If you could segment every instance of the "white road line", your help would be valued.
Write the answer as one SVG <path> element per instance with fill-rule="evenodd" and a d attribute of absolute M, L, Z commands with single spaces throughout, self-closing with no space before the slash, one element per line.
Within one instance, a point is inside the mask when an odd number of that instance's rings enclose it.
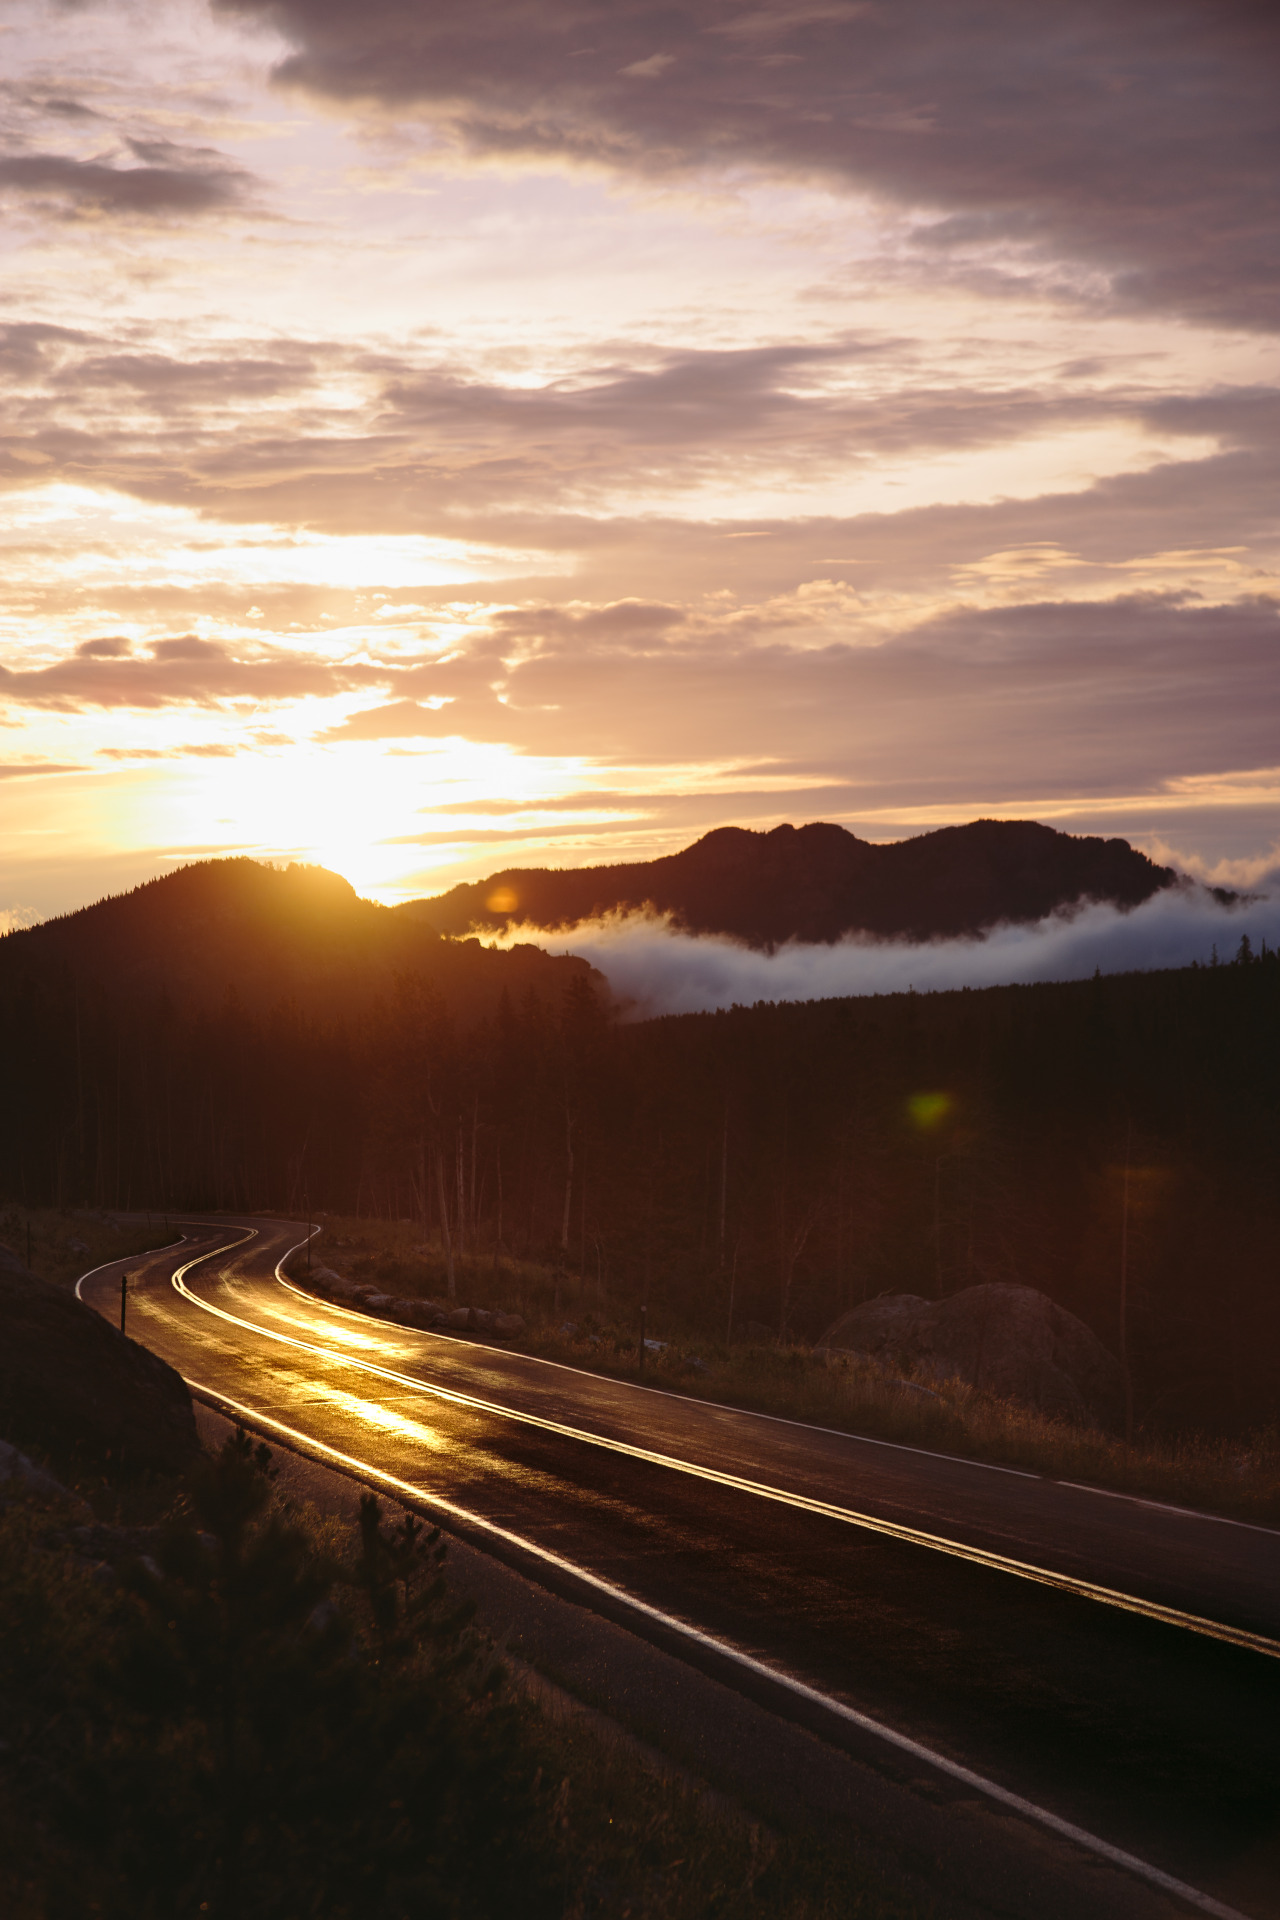
<path fill-rule="evenodd" d="M 1249 1920 L 1247 1916 L 941 1754 L 727 1643 L 641 1600 L 586 1569 L 420 1486 L 343 1452 L 273 1417 L 192 1380 L 195 1390 L 253 1422 L 291 1436 L 306 1451 L 318 1451 L 354 1470 L 361 1478 L 377 1481 L 467 1526 L 479 1530 L 604 1595 L 630 1611 L 821 1708 L 1114 1865 L 1219 1920 Z"/>
<path fill-rule="evenodd" d="M 232 1247 L 223 1247 L 202 1253 L 173 1272 L 172 1285 L 179 1294 L 214 1317 L 291 1348 L 378 1377 L 408 1390 L 675 1471 L 719 1486 L 858 1527 L 915 1546 L 921 1546 L 961 1560 L 1272 1657 L 1280 1657 L 1280 1642 L 1096 1584 L 910 1527 L 605 1436 L 431 1383 L 242 1318 L 195 1295 L 184 1285 L 187 1272 Z M 245 1245 L 258 1231 L 250 1228 L 233 1246 Z"/>
<path fill-rule="evenodd" d="M 1033 1470 L 1021 1469 L 842 1429 L 832 1429 L 751 1408 L 744 1408 L 634 1381 L 618 1382 L 629 1389 L 704 1408 L 794 1428 L 862 1445 L 911 1454 L 971 1470 L 1032 1479 L 1091 1495 L 1097 1495 L 1183 1518 L 1278 1536 L 1278 1528 L 1087 1483 L 1077 1483 Z M 295 1285 L 280 1271 L 290 1255 L 324 1230 L 318 1226 L 285 1253 L 275 1268 L 276 1279 L 297 1297 L 349 1319 L 365 1322 L 370 1316 L 321 1298 Z M 546 1367 L 594 1380 L 613 1381 L 613 1376 L 538 1355 L 520 1354 L 521 1363 Z M 492 1352 L 505 1353 L 510 1350 L 474 1340 L 466 1342 Z M 447 1337 L 434 1330 L 431 1337 Z"/>
<path fill-rule="evenodd" d="M 1095 1485 L 1073 1482 L 1033 1470 L 1019 1469 L 958 1454 L 924 1448 L 843 1429 L 830 1429 L 816 1424 L 657 1387 L 637 1381 L 618 1382 L 629 1389 L 701 1407 L 852 1442 L 937 1460 L 958 1467 L 1030 1479 L 1088 1494 L 1095 1494 L 1189 1519 L 1277 1536 L 1280 1529 Z M 306 1245 L 306 1238 L 285 1252 L 274 1271 L 278 1282 L 304 1301 L 354 1320 L 367 1322 L 371 1316 L 323 1299 L 293 1284 L 281 1270 L 289 1255 Z M 612 1376 L 537 1355 L 521 1353 L 521 1363 L 543 1366 L 593 1380 L 614 1380 Z M 503 1354 L 511 1350 L 472 1340 L 466 1343 Z M 433 1329 L 431 1337 L 448 1337 Z M 313 1238 L 324 1229 L 317 1228 L 307 1238 Z"/>
<path fill-rule="evenodd" d="M 1133 1505 L 1186 1518 L 1231 1526 L 1268 1535 L 1274 1539 L 1280 1530 L 1257 1523 L 1245 1522 L 1235 1518 L 1187 1508 L 1167 1502 L 1155 1500 L 1122 1491 L 1063 1480 L 1058 1480 L 1055 1484 L 1077 1491 L 1126 1501 Z"/>
<path fill-rule="evenodd" d="M 799 1429 L 804 1433 L 821 1435 L 939 1460 L 949 1464 L 1035 1480 L 1048 1478 L 1035 1471 L 1010 1467 L 890 1441 L 841 1429 L 832 1429 L 749 1408 L 740 1407 L 635 1381 L 615 1382 L 614 1377 L 538 1355 L 520 1353 L 520 1362 L 567 1372 L 577 1377 L 623 1385 L 630 1391 L 644 1393 L 717 1412 Z M 275 1272 L 279 1283 L 308 1303 L 365 1323 L 371 1316 L 323 1299 L 295 1285 L 280 1271 L 291 1254 L 306 1244 L 305 1240 L 290 1248 L 277 1264 Z M 511 1350 L 472 1340 L 465 1344 L 481 1346 L 486 1351 L 506 1353 Z M 441 1329 L 421 1329 L 436 1337 L 449 1337 Z"/>
<path fill-rule="evenodd" d="M 159 1248 L 148 1250 L 145 1254 L 121 1256 L 114 1260 L 104 1263 L 82 1275 L 76 1282 L 74 1289 L 75 1297 L 83 1302 L 82 1288 L 87 1281 L 115 1266 L 126 1264 L 132 1260 L 150 1259 L 154 1254 L 174 1250 L 183 1244 L 188 1236 L 181 1233 L 176 1240 Z"/>

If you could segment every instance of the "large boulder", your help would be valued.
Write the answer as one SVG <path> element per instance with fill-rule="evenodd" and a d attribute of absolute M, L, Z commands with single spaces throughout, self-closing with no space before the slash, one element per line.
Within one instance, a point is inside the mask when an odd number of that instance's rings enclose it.
<path fill-rule="evenodd" d="M 64 1470 L 114 1473 L 182 1468 L 200 1447 L 190 1395 L 179 1374 L 160 1358 L 128 1338 L 69 1292 L 29 1273 L 10 1250 L 0 1246 L 0 1435 L 17 1446 L 37 1448 Z"/>
<path fill-rule="evenodd" d="M 1034 1288 L 994 1283 L 971 1287 L 937 1303 L 910 1294 L 880 1296 L 843 1315 L 823 1336 L 822 1347 L 867 1353 L 897 1371 L 909 1371 L 917 1379 L 955 1379 L 1075 1424 L 1113 1428 L 1123 1422 L 1124 1378 L 1120 1363 L 1082 1321 Z"/>

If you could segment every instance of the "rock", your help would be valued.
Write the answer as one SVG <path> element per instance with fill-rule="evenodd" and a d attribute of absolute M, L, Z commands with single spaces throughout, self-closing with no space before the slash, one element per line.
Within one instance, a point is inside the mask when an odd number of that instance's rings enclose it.
<path fill-rule="evenodd" d="M 34 1445 L 65 1471 L 88 1467 L 96 1471 L 176 1470 L 186 1465 L 199 1448 L 190 1395 L 177 1372 L 76 1298 L 75 1294 L 30 1275 L 12 1252 L 0 1246 L 0 1407 L 7 1437 L 19 1446 Z"/>
<path fill-rule="evenodd" d="M 452 1330 L 490 1333 L 509 1338 L 525 1330 L 523 1317 L 470 1306 L 443 1307 L 438 1302 L 389 1296 L 339 1281 L 328 1289 L 332 1295 L 353 1300 L 368 1312 L 397 1324 L 428 1329 L 447 1327 Z"/>
<path fill-rule="evenodd" d="M 121 1564 L 150 1557 L 148 1549 L 159 1547 L 163 1532 L 162 1528 L 147 1526 L 115 1526 L 90 1520 L 90 1524 L 73 1527 L 65 1536 L 66 1542 L 82 1563 L 112 1577 L 101 1579 L 101 1584 L 117 1584 L 117 1573 Z"/>
<path fill-rule="evenodd" d="M 865 1303 L 844 1316 L 824 1335 L 820 1345 L 882 1355 L 886 1350 L 892 1353 L 909 1338 L 910 1329 L 921 1314 L 932 1304 L 921 1296 L 910 1294 L 884 1295 Z"/>
<path fill-rule="evenodd" d="M 309 1275 L 304 1272 L 301 1276 L 302 1280 L 314 1287 L 333 1291 L 336 1283 L 340 1285 L 343 1278 L 334 1270 L 326 1266 L 317 1268 Z"/>
<path fill-rule="evenodd" d="M 381 1316 L 398 1324 L 412 1327 L 429 1328 L 439 1323 L 443 1317 L 442 1310 L 434 1303 L 405 1298 L 396 1298 L 386 1307 L 380 1310 Z"/>
<path fill-rule="evenodd" d="M 579 1324 L 571 1321 L 563 1321 L 556 1330 L 559 1335 L 571 1338 L 579 1332 Z"/>
<path fill-rule="evenodd" d="M 895 1370 L 909 1369 L 916 1375 L 937 1380 L 956 1379 L 1078 1425 L 1116 1427 L 1123 1419 L 1124 1375 L 1119 1362 L 1082 1321 L 1034 1288 L 992 1283 L 969 1288 L 936 1303 L 911 1294 L 882 1296 L 852 1310 L 830 1327 L 819 1346 L 870 1354 Z"/>
<path fill-rule="evenodd" d="M 76 1254 L 84 1254 L 89 1252 L 89 1246 L 78 1238 L 69 1238 L 66 1243 L 67 1250 Z"/>
<path fill-rule="evenodd" d="M 406 1303 L 412 1315 L 411 1324 L 427 1329 L 432 1328 L 444 1323 L 446 1315 L 444 1309 L 434 1302 L 415 1301 Z"/>

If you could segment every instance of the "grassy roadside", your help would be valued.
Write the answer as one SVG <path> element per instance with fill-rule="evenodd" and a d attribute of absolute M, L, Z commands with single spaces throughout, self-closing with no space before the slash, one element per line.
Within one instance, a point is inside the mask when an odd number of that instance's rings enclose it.
<path fill-rule="evenodd" d="M 72 1286 L 82 1274 L 110 1261 L 150 1251 L 176 1239 L 181 1229 L 157 1212 L 149 1222 L 117 1224 L 109 1212 L 80 1209 L 28 1208 L 13 1202 L 0 1205 L 0 1239 L 36 1276 L 61 1286 Z"/>
<path fill-rule="evenodd" d="M 643 1377 L 638 1374 L 638 1327 L 606 1304 L 547 1266 L 484 1254 L 455 1259 L 458 1302 L 521 1313 L 528 1324 L 513 1348 L 564 1364 L 751 1411 L 998 1464 L 1267 1525 L 1280 1525 L 1280 1432 L 1272 1430 L 1229 1441 L 1192 1432 L 1174 1437 L 1139 1431 L 1132 1446 L 1110 1435 L 1071 1426 L 957 1382 L 937 1385 L 928 1393 L 857 1356 L 815 1353 L 809 1346 L 734 1342 L 732 1347 L 650 1322 Z M 412 1222 L 324 1217 L 312 1262 L 399 1296 L 444 1299 L 446 1283 L 444 1253 Z M 305 1263 L 295 1259 L 292 1270 L 305 1282 Z"/>
<path fill-rule="evenodd" d="M 498 1653 L 451 1598 L 440 1545 L 375 1513 L 354 1526 L 272 1493 L 266 1451 L 232 1443 L 168 1489 L 151 1531 L 109 1539 L 121 1516 L 101 1486 L 81 1485 L 102 1522 L 88 1539 L 55 1498 L 5 1493 L 0 1513 L 0 1909 L 14 1920 L 42 1920 L 73 1911 L 124 1920 L 144 1911 L 243 1920 L 303 1910 L 321 1920 L 398 1920 L 409 1909 L 469 1920 L 521 1911 L 535 1920 L 839 1920 L 909 1920 L 921 1905 L 819 1835 L 783 1835 L 681 1773 L 608 1722 L 503 1671 Z"/>

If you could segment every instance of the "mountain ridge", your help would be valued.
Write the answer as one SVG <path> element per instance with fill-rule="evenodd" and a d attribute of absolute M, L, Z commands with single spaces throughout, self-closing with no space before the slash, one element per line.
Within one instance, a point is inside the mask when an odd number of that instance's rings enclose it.
<path fill-rule="evenodd" d="M 600 981 L 588 962 L 575 956 L 553 956 L 530 944 L 502 951 L 442 936 L 433 926 L 361 897 L 344 878 L 318 866 L 272 867 L 242 856 L 195 862 L 133 889 L 0 937 L 0 988 L 12 989 L 62 969 L 86 985 L 98 984 L 135 1001 L 159 998 L 206 1010 L 217 1008 L 229 994 L 258 1016 L 284 1003 L 311 1017 L 351 1011 L 379 991 L 391 991 L 398 977 L 415 977 L 437 992 L 450 1011 L 467 1020 L 494 1014 L 504 991 L 514 999 L 529 991 L 553 1001 L 577 974 Z"/>
<path fill-rule="evenodd" d="M 785 824 L 760 832 L 733 826 L 717 828 L 679 852 L 648 861 L 572 869 L 508 869 L 394 910 L 427 920 L 443 934 L 496 933 L 518 925 L 559 933 L 611 913 L 657 911 L 689 933 L 727 936 L 767 949 L 791 940 L 828 945 L 849 934 L 915 941 L 978 935 L 1001 923 L 1026 924 L 1095 900 L 1130 909 L 1178 880 L 1174 869 L 1158 865 L 1123 839 L 1068 835 L 1036 822 L 983 820 L 889 843 L 871 843 L 832 823 Z"/>

